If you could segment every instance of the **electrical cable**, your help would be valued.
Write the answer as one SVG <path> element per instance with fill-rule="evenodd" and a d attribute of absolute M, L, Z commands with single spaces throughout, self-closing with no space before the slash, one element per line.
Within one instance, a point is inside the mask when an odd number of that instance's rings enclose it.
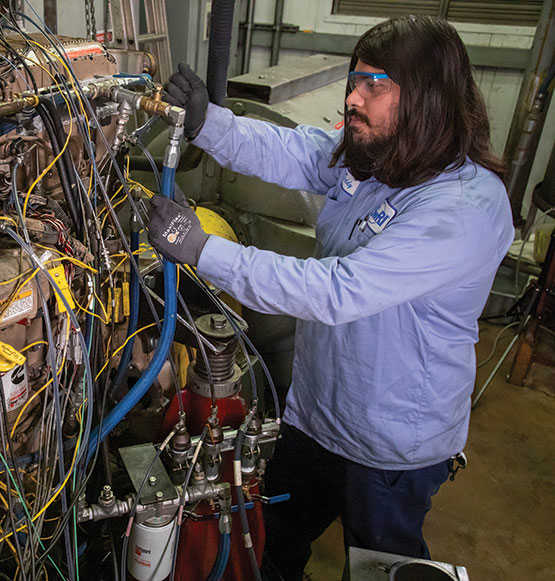
<path fill-rule="evenodd" d="M 5 403 L 5 397 L 2 386 L 0 389 L 0 397 L 2 401 L 2 415 L 1 413 L 2 424 L 0 427 L 0 436 L 3 450 L 7 449 L 6 437 L 4 432 L 7 430 L 7 415 L 5 412 L 6 408 Z M 12 530 L 16 530 L 16 526 L 13 503 L 12 495 L 11 495 L 9 478 L 7 473 L 6 478 L 6 482 L 8 489 L 7 499 L 8 507 L 8 514 L 12 528 Z M 17 560 L 20 565 L 23 578 L 26 579 L 25 571 L 23 566 L 24 562 L 18 536 L 14 534 L 14 545 L 15 547 Z"/>
<path fill-rule="evenodd" d="M 234 487 L 238 503 L 244 545 L 248 553 L 252 572 L 256 581 L 262 581 L 255 554 L 249 528 L 244 496 L 242 488 L 241 455 L 242 447 L 248 425 L 254 417 L 257 409 L 253 407 L 239 428 L 237 432 L 234 449 L 234 458 L 233 462 L 234 468 Z"/>
<path fill-rule="evenodd" d="M 194 452 L 183 483 L 177 515 L 177 527 L 174 544 L 172 548 L 172 563 L 170 575 L 170 581 L 174 581 L 176 567 L 178 548 L 183 517 L 183 511 L 185 503 L 186 492 L 196 463 L 205 439 L 208 433 L 208 424 L 205 424 L 201 433 Z"/>
<path fill-rule="evenodd" d="M 477 368 L 480 368 L 488 363 L 493 357 L 496 351 L 498 342 L 502 335 L 505 331 L 512 327 L 520 324 L 520 321 L 515 321 L 505 326 L 498 332 L 496 336 L 492 347 L 487 357 L 483 360 L 477 364 Z"/>

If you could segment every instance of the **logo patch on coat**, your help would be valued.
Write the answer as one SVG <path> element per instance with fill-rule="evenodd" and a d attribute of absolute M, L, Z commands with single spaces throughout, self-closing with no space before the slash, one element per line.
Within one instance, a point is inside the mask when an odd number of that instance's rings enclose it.
<path fill-rule="evenodd" d="M 371 212 L 368 216 L 368 227 L 376 234 L 381 233 L 398 212 L 386 199 L 381 206 Z"/>
<path fill-rule="evenodd" d="M 342 188 L 348 195 L 353 196 L 357 189 L 361 181 L 356 180 L 348 170 L 347 170 L 346 174 L 341 184 Z"/>

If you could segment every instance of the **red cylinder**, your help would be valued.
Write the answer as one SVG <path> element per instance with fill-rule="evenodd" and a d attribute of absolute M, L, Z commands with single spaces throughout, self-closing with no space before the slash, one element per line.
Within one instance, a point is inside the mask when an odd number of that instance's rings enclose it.
<path fill-rule="evenodd" d="M 196 521 L 188 519 L 183 522 L 180 535 L 175 576 L 175 581 L 204 581 L 208 576 L 216 558 L 219 541 L 218 521 L 215 519 Z M 226 581 L 247 581 L 254 580 L 247 551 L 244 547 L 239 513 L 232 513 L 231 549 L 228 564 L 222 579 Z M 187 428 L 192 436 L 200 434 L 211 410 L 211 400 L 184 388 L 180 394 L 186 416 Z M 247 409 L 243 398 L 237 395 L 217 400 L 219 422 L 222 427 L 238 428 L 246 415 Z M 256 502 L 253 509 L 247 511 L 250 531 L 258 564 L 261 565 L 265 539 L 265 532 L 261 504 Z M 179 404 L 176 394 L 171 403 L 164 418 L 163 426 L 165 433 L 169 432 L 178 420 Z M 233 483 L 232 452 L 227 452 L 222 457 L 221 480 Z M 195 513 L 201 515 L 213 515 L 214 509 L 206 500 L 194 508 Z M 253 480 L 248 491 L 253 494 L 259 494 L 258 481 Z M 233 492 L 232 503 L 238 504 Z M 249 500 L 247 494 L 245 500 Z"/>

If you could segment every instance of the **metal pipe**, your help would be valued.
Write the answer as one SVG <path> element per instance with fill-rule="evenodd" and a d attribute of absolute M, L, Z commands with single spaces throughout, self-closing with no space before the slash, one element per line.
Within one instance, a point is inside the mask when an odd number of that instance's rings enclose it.
<path fill-rule="evenodd" d="M 253 23 L 254 25 L 255 0 L 248 0 L 246 25 L 245 36 L 245 42 L 242 61 L 241 74 L 249 73 L 252 44 L 252 40 L 254 28 Z"/>
<path fill-rule="evenodd" d="M 274 66 L 278 64 L 279 60 L 281 28 L 283 22 L 284 0 L 276 0 L 274 15 L 274 24 L 273 29 L 271 50 L 270 59 L 270 66 Z"/>
<path fill-rule="evenodd" d="M 530 113 L 536 99 L 541 80 L 541 75 L 549 70 L 553 57 L 553 49 L 555 42 L 555 28 L 553 16 L 553 0 L 544 0 L 541 15 L 537 25 L 532 48 L 532 55 L 522 83 L 506 143 L 503 157 L 508 162 L 513 160 L 520 141 L 521 135 L 526 118 Z M 522 223 L 521 210 L 525 191 L 521 189 L 513 192 L 509 187 L 514 224 L 518 226 Z"/>

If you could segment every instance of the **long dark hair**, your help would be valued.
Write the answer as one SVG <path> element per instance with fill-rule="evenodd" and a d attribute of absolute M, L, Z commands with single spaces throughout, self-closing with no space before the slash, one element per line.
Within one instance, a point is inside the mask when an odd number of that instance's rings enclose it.
<path fill-rule="evenodd" d="M 491 151 L 489 123 L 484 101 L 474 80 L 468 54 L 456 30 L 444 20 L 438 18 L 409 16 L 385 21 L 366 32 L 358 41 L 351 60 L 350 70 L 354 69 L 359 59 L 370 66 L 382 69 L 400 86 L 400 96 L 397 127 L 388 147 L 369 164 L 369 175 L 392 187 L 408 187 L 429 180 L 450 166 L 454 169 L 462 166 L 467 157 L 503 177 L 504 169 L 502 162 Z M 346 150 L 347 141 L 345 136 L 332 156 L 330 167 L 335 166 Z M 343 159 L 344 165 L 348 166 L 348 159 Z"/>

